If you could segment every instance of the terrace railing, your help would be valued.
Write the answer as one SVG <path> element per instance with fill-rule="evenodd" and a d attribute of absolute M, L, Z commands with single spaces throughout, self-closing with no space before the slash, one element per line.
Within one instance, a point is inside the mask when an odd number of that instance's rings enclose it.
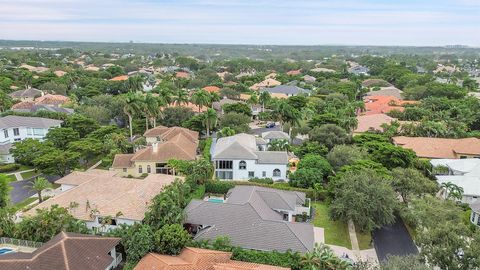
<path fill-rule="evenodd" d="M 17 239 L 4 237 L 0 237 L 0 245 L 2 244 L 18 246 L 34 248 L 38 248 L 42 246 L 43 244 L 44 243 L 26 240 Z"/>

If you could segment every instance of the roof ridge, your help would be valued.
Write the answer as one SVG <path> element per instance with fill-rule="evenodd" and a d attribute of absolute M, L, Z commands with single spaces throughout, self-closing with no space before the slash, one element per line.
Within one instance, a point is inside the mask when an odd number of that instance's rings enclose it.
<path fill-rule="evenodd" d="M 62 251 L 62 255 L 64 260 L 63 260 L 65 264 L 66 270 L 69 270 L 70 268 L 67 256 L 66 255 L 66 250 L 64 242 L 65 238 L 63 239 L 62 239 L 60 243 Z M 64 235 L 66 235 L 65 233 Z"/>

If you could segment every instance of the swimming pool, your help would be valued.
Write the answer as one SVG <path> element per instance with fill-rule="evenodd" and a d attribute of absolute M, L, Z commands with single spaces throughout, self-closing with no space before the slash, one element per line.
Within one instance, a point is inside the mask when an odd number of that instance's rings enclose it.
<path fill-rule="evenodd" d="M 14 250 L 10 248 L 0 248 L 0 255 L 1 255 L 14 252 Z"/>
<path fill-rule="evenodd" d="M 222 203 L 225 201 L 223 199 L 211 198 L 207 200 L 210 202 L 218 203 Z"/>

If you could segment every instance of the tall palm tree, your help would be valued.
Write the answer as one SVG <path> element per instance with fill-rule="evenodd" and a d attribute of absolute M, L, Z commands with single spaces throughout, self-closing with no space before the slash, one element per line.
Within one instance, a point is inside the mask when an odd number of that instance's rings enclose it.
<path fill-rule="evenodd" d="M 37 193 L 39 201 L 39 203 L 43 202 L 42 193 L 43 190 L 47 189 L 52 187 L 52 184 L 46 179 L 42 177 L 39 177 L 33 181 L 30 187 L 33 190 Z"/>
<path fill-rule="evenodd" d="M 250 96 L 250 97 L 247 101 L 247 103 L 251 105 L 258 104 L 259 100 L 259 98 L 257 92 L 253 92 Z"/>
<path fill-rule="evenodd" d="M 456 185 L 450 182 L 446 182 L 441 184 L 441 187 L 445 189 L 445 199 L 454 198 L 458 200 L 461 200 L 464 192 L 463 188 Z"/>
<path fill-rule="evenodd" d="M 209 93 L 205 90 L 201 89 L 194 92 L 191 97 L 191 102 L 195 104 L 199 107 L 198 110 L 199 114 L 201 111 L 201 110 L 204 106 L 208 106 L 208 104 L 210 104 L 211 97 Z"/>
<path fill-rule="evenodd" d="M 303 255 L 301 263 L 303 269 L 322 270 L 345 270 L 350 268 L 347 262 L 342 260 L 336 256 L 333 252 L 329 247 L 322 244 L 316 244 L 314 250 Z"/>
<path fill-rule="evenodd" d="M 174 96 L 172 90 L 168 88 L 160 88 L 158 91 L 160 101 L 159 102 L 160 105 L 162 106 L 166 106 L 172 103 L 173 101 Z"/>
<path fill-rule="evenodd" d="M 129 77 L 127 81 L 126 82 L 126 87 L 128 91 L 133 92 L 142 91 L 143 89 L 143 79 L 142 77 L 137 75 L 138 76 L 135 76 Z"/>
<path fill-rule="evenodd" d="M 210 108 L 208 108 L 206 112 L 205 112 L 201 115 L 203 124 L 206 129 L 206 136 L 209 137 L 210 135 L 210 130 L 214 128 L 216 126 L 217 122 L 217 115 L 215 110 Z"/>
<path fill-rule="evenodd" d="M 130 93 L 125 94 L 124 98 L 125 100 L 125 104 L 123 108 L 124 113 L 127 115 L 129 121 L 130 139 L 131 141 L 133 138 L 133 125 L 132 127 L 133 116 L 141 111 L 141 100 L 138 94 L 132 92 L 128 92 Z"/>
<path fill-rule="evenodd" d="M 216 102 L 220 101 L 221 99 L 220 95 L 218 93 L 214 92 L 213 92 L 211 93 L 210 94 L 210 107 L 213 108 L 213 103 Z"/>
<path fill-rule="evenodd" d="M 271 97 L 270 93 L 266 91 L 262 91 L 264 92 L 261 92 L 258 99 L 259 99 L 259 101 L 262 105 L 262 112 L 264 112 L 265 108 L 265 104 L 266 104 L 270 101 Z"/>
<path fill-rule="evenodd" d="M 182 104 L 188 104 L 188 99 L 189 99 L 187 91 L 184 89 L 178 89 L 177 91 L 176 89 L 175 95 L 173 99 L 174 103 L 179 106 Z"/>
<path fill-rule="evenodd" d="M 293 107 L 287 102 L 283 100 L 277 103 L 274 109 L 274 113 L 280 123 L 280 129 L 283 130 L 283 125 L 286 123 L 290 123 L 289 136 L 291 136 L 291 131 L 293 126 L 299 124 L 301 115 L 299 111 Z"/>
<path fill-rule="evenodd" d="M 158 115 L 159 110 L 159 106 L 157 98 L 153 97 L 153 95 L 149 93 L 144 97 L 143 104 L 143 110 L 145 115 L 146 121 L 146 130 L 148 130 L 149 126 L 149 122 L 153 119 L 155 120 Z"/>

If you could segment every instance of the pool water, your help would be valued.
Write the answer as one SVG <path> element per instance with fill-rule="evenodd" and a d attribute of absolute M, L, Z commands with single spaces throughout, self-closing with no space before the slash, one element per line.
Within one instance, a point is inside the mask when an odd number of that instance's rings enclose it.
<path fill-rule="evenodd" d="M 9 253 L 14 252 L 14 250 L 9 248 L 0 248 L 0 255 L 6 254 Z"/>
<path fill-rule="evenodd" d="M 218 203 L 222 203 L 225 201 L 222 199 L 218 199 L 212 198 L 207 200 L 210 202 Z"/>

